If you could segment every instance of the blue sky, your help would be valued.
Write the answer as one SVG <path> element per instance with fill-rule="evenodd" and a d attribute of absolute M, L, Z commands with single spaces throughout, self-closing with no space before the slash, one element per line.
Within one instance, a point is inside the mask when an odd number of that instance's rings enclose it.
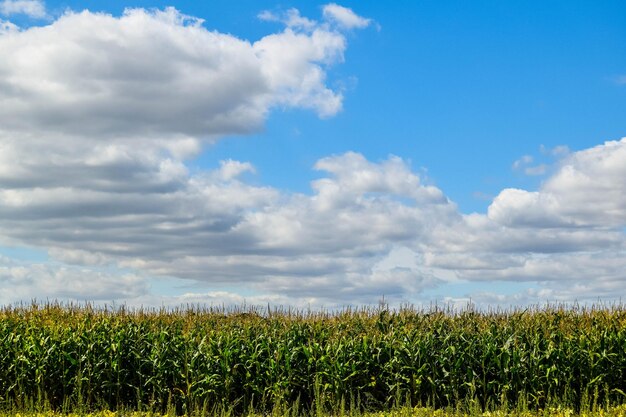
<path fill-rule="evenodd" d="M 355 149 L 374 160 L 394 154 L 411 160 L 416 168 L 427 168 L 431 178 L 467 211 L 484 210 L 489 202 L 475 198 L 474 193 L 495 194 L 507 186 L 536 185 L 537 181 L 515 175 L 510 168 L 514 161 L 526 153 L 539 157 L 541 144 L 549 148 L 561 145 L 583 150 L 604 140 L 622 138 L 625 89 L 615 83 L 626 65 L 622 42 L 626 36 L 624 6 L 620 2 L 580 5 L 564 2 L 546 4 L 504 5 L 498 2 L 403 2 L 393 6 L 362 1 L 358 4 L 347 4 L 366 16 L 372 16 L 381 27 L 380 31 L 371 29 L 350 34 L 345 63 L 332 70 L 330 78 L 351 86 L 345 97 L 345 110 L 330 120 L 320 121 L 311 113 L 274 114 L 261 136 L 276 143 L 282 152 L 293 152 L 274 173 L 273 149 L 268 149 L 270 163 L 259 160 L 258 149 L 247 137 L 236 141 L 222 141 L 211 158 L 225 158 L 237 153 L 248 159 L 255 155 L 261 174 L 290 188 L 307 190 L 311 166 L 318 157 Z M 255 12 L 250 11 L 250 22 L 241 24 L 241 14 L 236 13 L 235 23 L 216 22 L 215 26 L 254 40 L 272 27 L 254 20 Z M 290 3 L 313 16 L 319 13 L 319 5 Z M 289 171 L 302 174 L 285 176 L 282 166 L 290 162 Z M 265 9 L 274 9 L 275 3 L 254 3 Z M 210 11 L 205 11 L 208 21 L 213 22 Z M 216 13 L 229 16 L 229 11 Z"/>
<path fill-rule="evenodd" d="M 440 302 L 515 305 L 556 301 L 609 301 L 626 294 L 626 200 L 626 116 L 626 6 L 621 2 L 558 2 L 435 1 L 319 3 L 308 1 L 183 2 L 133 2 L 2 0 L 0 6 L 0 186 L 0 303 L 47 298 L 154 305 L 184 303 L 266 303 L 325 306 L 375 303 L 383 296 L 393 302 Z"/>

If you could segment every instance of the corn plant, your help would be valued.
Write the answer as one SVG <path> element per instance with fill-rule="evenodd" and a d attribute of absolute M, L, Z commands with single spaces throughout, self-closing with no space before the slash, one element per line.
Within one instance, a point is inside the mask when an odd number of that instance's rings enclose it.
<path fill-rule="evenodd" d="M 261 311 L 256 309 L 231 311 L 198 308 L 153 311 L 36 304 L 0 309 L 0 406 L 9 409 L 46 406 L 54 410 L 129 410 L 186 413 L 202 410 L 269 413 L 280 408 L 312 412 L 345 409 L 377 411 L 401 407 L 425 406 L 487 410 L 524 406 L 529 408 L 568 407 L 578 410 L 624 403 L 626 388 L 626 309 L 621 306 L 603 307 L 553 307 L 504 311 L 401 310 L 389 311 L 383 308 L 326 312 Z"/>

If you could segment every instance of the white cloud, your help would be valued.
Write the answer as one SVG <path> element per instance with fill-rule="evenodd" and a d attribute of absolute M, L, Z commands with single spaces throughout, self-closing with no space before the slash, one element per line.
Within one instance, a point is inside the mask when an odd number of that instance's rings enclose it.
<path fill-rule="evenodd" d="M 543 185 L 540 191 L 532 193 L 521 190 L 503 190 L 490 207 L 489 212 L 490 218 L 504 224 L 536 224 L 540 226 L 552 225 L 599 226 L 615 227 L 626 224 L 626 138 L 619 141 L 611 141 L 592 148 L 570 154 L 561 161 L 559 169 Z"/>
<path fill-rule="evenodd" d="M 7 16 L 18 14 L 23 14 L 33 18 L 45 18 L 47 15 L 44 2 L 40 0 L 4 0 L 0 2 L 0 14 Z"/>
<path fill-rule="evenodd" d="M 598 146 L 571 154 L 563 163 L 559 171 L 546 182 L 543 188 L 544 192 L 558 196 L 561 201 L 563 215 L 573 218 L 580 224 L 610 226 L 623 226 L 626 222 L 626 138 L 619 141 L 610 141 Z"/>
<path fill-rule="evenodd" d="M 190 137 L 212 140 L 222 134 L 245 133 L 260 128 L 269 110 L 275 107 L 297 107 L 311 109 L 323 116 L 330 116 L 341 110 L 342 96 L 325 85 L 326 67 L 342 60 L 347 41 L 341 33 L 317 27 L 309 34 L 290 29 L 265 37 L 254 43 L 205 29 L 198 19 L 188 17 L 171 8 L 163 11 L 128 10 L 119 18 L 87 11 L 66 14 L 48 26 L 33 28 L 0 39 L 0 55 L 14 57 L 0 62 L 0 124 L 5 131 L 20 131 L 35 135 L 63 134 L 69 138 L 79 136 L 77 141 L 141 138 L 145 143 L 149 139 L 163 143 Z"/>
<path fill-rule="evenodd" d="M 534 158 L 530 155 L 524 155 L 519 159 L 514 162 L 512 166 L 513 170 L 518 171 L 522 171 L 526 175 L 532 176 L 543 175 L 547 172 L 548 168 L 548 164 L 530 165 L 534 162 Z"/>
<path fill-rule="evenodd" d="M 540 145 L 540 152 L 545 155 L 548 155 L 554 157 L 561 158 L 566 156 L 571 152 L 568 146 L 564 145 L 558 145 L 552 148 L 548 148 L 544 145 Z"/>
<path fill-rule="evenodd" d="M 48 189 L 23 187 L 0 192 L 1 227 L 12 242 L 21 242 L 49 248 L 50 255 L 61 261 L 87 265 L 115 264 L 154 275 L 175 276 L 209 282 L 252 287 L 261 293 L 278 293 L 292 297 L 362 301 L 379 293 L 401 298 L 436 284 L 438 279 L 414 266 L 376 266 L 391 250 L 393 246 L 404 242 L 410 246 L 416 234 L 427 227 L 425 219 L 433 220 L 438 211 L 443 216 L 454 214 L 454 208 L 435 187 L 422 185 L 404 162 L 395 157 L 377 164 L 369 162 L 359 154 L 350 153 L 323 159 L 316 165 L 331 175 L 314 183 L 314 195 L 281 195 L 276 189 L 249 186 L 237 179 L 238 174 L 252 169 L 252 165 L 235 161 L 225 161 L 216 172 L 193 176 L 181 169 L 173 170 L 174 176 L 162 176 L 165 183 L 156 183 L 150 192 L 135 191 L 152 183 L 162 161 L 146 161 L 131 188 L 116 185 L 115 169 L 83 170 L 83 178 L 75 183 L 53 184 Z"/>
<path fill-rule="evenodd" d="M 50 248 L 49 253 L 57 260 L 84 265 L 116 265 L 152 275 L 181 277 L 212 285 L 245 286 L 264 300 L 272 299 L 289 304 L 311 303 L 324 306 L 376 302 L 383 293 L 389 301 L 410 302 L 445 282 L 503 281 L 535 283 L 534 290 L 517 299 L 538 302 L 548 294 L 554 299 L 569 300 L 607 296 L 626 288 L 624 220 L 614 227 L 573 223 L 554 195 L 545 191 L 505 190 L 492 203 L 488 215 L 463 216 L 438 188 L 423 184 L 407 163 L 395 156 L 374 164 L 355 152 L 321 159 L 315 166 L 327 175 L 312 183 L 313 195 L 282 193 L 278 190 L 248 185 L 237 176 L 254 168 L 248 163 L 225 160 L 217 171 L 195 175 L 177 170 L 178 187 L 158 189 L 139 195 L 124 190 L 88 191 L 77 184 L 76 189 L 53 187 L 49 190 L 22 188 L 2 192 L 0 227 L 12 241 Z M 562 168 L 594 169 L 588 160 L 590 152 L 615 156 L 620 147 L 611 142 L 596 148 L 575 153 Z M 154 301 L 155 297 L 146 292 L 125 298 L 134 303 Z M 214 298 L 194 292 L 188 299 L 210 301 Z M 561 175 L 559 171 L 545 183 L 556 184 Z M 596 170 L 606 171 L 606 163 Z M 167 302 L 185 299 L 177 296 Z"/>
<path fill-rule="evenodd" d="M 554 160 L 559 161 L 565 158 L 569 155 L 570 151 L 568 147 L 564 145 L 555 146 L 554 148 L 548 148 L 542 144 L 539 149 L 544 159 L 549 158 L 551 163 L 542 163 L 536 162 L 535 158 L 531 155 L 524 155 L 512 164 L 512 169 L 515 171 L 521 172 L 525 175 L 530 176 L 543 176 L 548 174 L 554 164 Z"/>
<path fill-rule="evenodd" d="M 19 262 L 0 256 L 0 305 L 17 303 L 21 301 L 28 302 L 34 299 L 41 301 L 52 300 L 67 300 L 109 302 L 118 299 L 131 299 L 147 293 L 149 289 L 144 278 L 136 274 L 120 272 L 109 272 L 63 265 Z"/>
<path fill-rule="evenodd" d="M 526 175 L 532 176 L 536 176 L 545 175 L 549 168 L 547 164 L 541 164 L 539 165 L 527 167 L 523 170 Z"/>
<path fill-rule="evenodd" d="M 518 170 L 529 164 L 531 164 L 534 160 L 534 158 L 530 155 L 524 155 L 513 163 L 512 167 L 514 170 Z"/>
<path fill-rule="evenodd" d="M 520 226 L 525 227 L 530 226 L 543 227 L 566 226 L 570 223 L 559 215 L 559 201 L 555 195 L 536 192 L 530 192 L 518 189 L 505 189 L 494 199 L 488 210 L 488 215 L 490 219 L 498 223 L 512 227 Z"/>
<path fill-rule="evenodd" d="M 269 88 L 277 93 L 270 99 L 268 104 L 281 106 L 308 108 L 317 111 L 320 116 L 325 117 L 332 116 L 341 110 L 342 104 L 342 94 L 325 87 L 326 74 L 320 65 L 329 65 L 335 62 L 343 60 L 343 52 L 346 47 L 346 40 L 342 35 L 322 29 L 316 29 L 311 34 L 300 33 L 289 28 L 284 32 L 278 35 L 268 35 L 254 44 L 254 50 L 260 60 L 266 64 L 261 69 Z"/>
<path fill-rule="evenodd" d="M 246 172 L 255 173 L 255 168 L 251 164 L 247 162 L 243 163 L 239 161 L 230 160 L 220 161 L 220 167 L 218 175 L 222 180 L 227 181 L 234 179 Z"/>
<path fill-rule="evenodd" d="M 299 10 L 292 8 L 284 12 L 280 13 L 276 13 L 266 10 L 258 14 L 259 20 L 274 22 L 280 22 L 284 24 L 288 27 L 298 29 L 311 30 L 318 26 L 318 23 L 305 17 L 301 16 Z"/>
<path fill-rule="evenodd" d="M 364 18 L 356 14 L 349 8 L 344 7 L 334 3 L 330 3 L 323 7 L 323 13 L 325 18 L 334 21 L 339 25 L 347 29 L 360 28 L 364 28 L 370 25 L 371 19 Z"/>
<path fill-rule="evenodd" d="M 322 7 L 323 17 L 326 22 L 332 22 L 342 29 L 360 29 L 368 27 L 372 22 L 372 20 L 359 16 L 350 9 L 334 3 L 330 3 Z M 260 20 L 272 22 L 280 22 L 291 28 L 311 31 L 320 26 L 325 27 L 317 22 L 302 16 L 298 10 L 294 8 L 287 9 L 289 10 L 276 12 L 265 10 L 257 15 Z"/>
<path fill-rule="evenodd" d="M 6 34 L 19 32 L 19 27 L 12 23 L 11 22 L 0 19 L 0 36 Z"/>

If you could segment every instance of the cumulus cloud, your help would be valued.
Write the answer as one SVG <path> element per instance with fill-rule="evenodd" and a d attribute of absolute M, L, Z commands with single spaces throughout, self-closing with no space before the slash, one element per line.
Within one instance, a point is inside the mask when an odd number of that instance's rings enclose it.
<path fill-rule="evenodd" d="M 608 227 L 620 227 L 626 223 L 626 138 L 619 141 L 610 141 L 596 147 L 573 153 L 563 159 L 557 172 L 546 181 L 538 192 L 507 189 L 500 193 L 489 208 L 489 217 L 499 223 L 512 225 L 533 224 L 540 226 L 559 225 Z"/>
<path fill-rule="evenodd" d="M 83 183 L 61 186 L 57 184 L 48 189 L 22 187 L 0 192 L 1 226 L 6 239 L 47 248 L 54 258 L 68 263 L 88 265 L 114 264 L 154 275 L 173 276 L 218 284 L 244 284 L 262 293 L 275 292 L 304 300 L 312 295 L 325 300 L 339 299 L 361 301 L 380 293 L 401 298 L 436 284 L 437 278 L 413 265 L 384 265 L 384 260 L 396 245 L 412 246 L 416 234 L 425 232 L 436 216 L 455 215 L 453 205 L 434 187 L 422 184 L 406 163 L 396 157 L 373 164 L 359 154 L 350 153 L 321 159 L 316 167 L 329 175 L 313 183 L 314 195 L 294 194 L 288 195 L 271 188 L 251 186 L 239 180 L 237 175 L 254 169 L 250 164 L 225 160 L 216 171 L 193 176 L 183 170 L 173 169 L 175 187 L 156 187 L 151 191 L 139 193 L 135 190 L 88 187 Z M 156 162 L 147 169 L 151 181 L 156 174 Z M 111 171 L 106 170 L 100 173 L 106 177 Z M 134 182 L 143 183 L 138 175 Z"/>
<path fill-rule="evenodd" d="M 0 304 L 11 304 L 36 299 L 40 301 L 71 299 L 81 301 L 111 302 L 117 299 L 132 299 L 145 294 L 148 290 L 148 286 L 144 278 L 136 274 L 125 272 L 110 272 L 64 265 L 19 262 L 0 255 Z"/>
<path fill-rule="evenodd" d="M 2 35 L 10 33 L 14 33 L 19 31 L 19 27 L 11 22 L 0 19 L 0 35 Z"/>
<path fill-rule="evenodd" d="M 524 155 L 513 163 L 512 167 L 514 170 L 518 170 L 524 166 L 530 164 L 534 161 L 534 158 L 530 155 Z"/>
<path fill-rule="evenodd" d="M 298 9 L 293 8 L 281 13 L 277 13 L 266 10 L 258 14 L 258 18 L 264 21 L 275 22 L 280 22 L 291 28 L 310 30 L 317 26 L 317 22 L 302 16 L 301 15 Z"/>
<path fill-rule="evenodd" d="M 440 223 L 434 243 L 425 247 L 424 263 L 432 268 L 454 271 L 457 278 L 463 281 L 499 282 L 526 282 L 533 285 L 528 291 L 511 296 L 471 294 L 473 302 L 483 296 L 483 302 L 520 303 L 542 303 L 549 300 L 561 302 L 611 300 L 626 290 L 626 276 L 624 272 L 626 253 L 626 237 L 624 230 L 626 223 L 626 205 L 623 198 L 626 188 L 624 167 L 626 163 L 626 138 L 576 152 L 559 152 L 564 158 L 558 162 L 558 168 L 537 191 L 505 189 L 493 200 L 486 215 L 476 214 L 465 216 L 453 226 Z"/>
<path fill-rule="evenodd" d="M 540 145 L 540 152 L 545 155 L 562 158 L 566 156 L 571 152 L 568 146 L 564 145 L 558 145 L 552 148 L 549 148 L 544 145 Z"/>
<path fill-rule="evenodd" d="M 311 183 L 312 194 L 290 194 L 268 187 L 251 186 L 240 179 L 240 173 L 254 171 L 252 164 L 229 160 L 222 163 L 215 171 L 194 175 L 182 171 L 178 188 L 157 190 L 137 196 L 131 192 L 88 192 L 56 189 L 48 193 L 25 188 L 3 194 L 1 227 L 11 240 L 49 248 L 53 258 L 76 265 L 115 265 L 151 275 L 183 278 L 220 286 L 244 286 L 255 293 L 247 298 L 230 292 L 226 300 L 271 300 L 277 304 L 330 306 L 376 302 L 383 293 L 388 301 L 409 302 L 420 299 L 420 293 L 453 282 L 530 282 L 535 286 L 518 298 L 504 297 L 501 301 L 543 302 L 545 298 L 566 301 L 603 297 L 626 289 L 625 267 L 626 243 L 622 223 L 613 227 L 564 221 L 563 209 L 549 192 L 558 182 L 560 170 L 539 191 L 505 190 L 494 200 L 487 214 L 462 215 L 438 188 L 424 183 L 405 161 L 394 156 L 379 162 L 370 162 L 361 155 L 353 152 L 320 159 L 314 167 L 327 175 Z M 562 169 L 590 169 L 589 154 L 618 156 L 622 140 L 575 153 L 563 163 Z M 215 291 L 207 293 L 191 292 L 184 296 L 174 296 L 166 302 L 215 302 Z M 148 303 L 157 299 L 144 288 L 129 299 L 131 303 Z M 113 196 L 116 205 L 106 205 Z"/>
<path fill-rule="evenodd" d="M 344 7 L 334 3 L 330 3 L 323 7 L 323 11 L 324 17 L 335 22 L 339 25 L 348 29 L 359 28 L 364 28 L 370 25 L 371 19 L 364 18 L 356 14 L 349 8 Z"/>
<path fill-rule="evenodd" d="M 522 172 L 526 175 L 533 176 L 543 175 L 547 172 L 548 166 L 547 164 L 532 165 L 534 158 L 530 155 L 525 155 L 514 162 L 512 166 L 513 170 Z"/>
<path fill-rule="evenodd" d="M 15 35 L 0 37 L 0 54 L 14 59 L 0 61 L 0 124 L 5 131 L 25 131 L 34 136 L 61 134 L 70 137 L 79 136 L 78 141 L 140 138 L 162 147 L 165 141 L 191 137 L 211 140 L 223 134 L 244 133 L 259 129 L 271 107 L 298 107 L 312 109 L 322 116 L 330 116 L 341 110 L 342 96 L 325 85 L 327 67 L 342 60 L 347 41 L 341 33 L 318 26 L 306 33 L 291 28 L 265 37 L 253 43 L 203 28 L 201 20 L 187 16 L 172 8 L 161 10 L 129 9 L 120 17 L 86 11 L 66 14 L 48 26 L 31 28 Z"/>
<path fill-rule="evenodd" d="M 244 162 L 236 161 L 229 159 L 230 160 L 220 161 L 220 168 L 217 174 L 221 179 L 226 181 L 231 180 L 238 177 L 246 172 L 255 173 L 256 170 L 252 164 L 248 162 Z"/>
<path fill-rule="evenodd" d="M 343 29 L 360 29 L 368 27 L 372 22 L 372 20 L 358 15 L 351 9 L 339 5 L 334 3 L 330 3 L 322 6 L 322 11 L 325 25 L 333 24 Z M 256 16 L 261 20 L 272 22 L 280 22 L 291 28 L 307 30 L 311 30 L 320 24 L 315 21 L 302 16 L 298 10 L 294 8 L 290 8 L 285 11 L 276 11 L 264 10 Z"/>
<path fill-rule="evenodd" d="M 550 162 L 539 162 L 531 155 L 525 155 L 516 160 L 512 165 L 512 169 L 515 171 L 520 172 L 528 176 L 542 176 L 547 174 L 550 170 L 555 160 L 553 159 L 560 160 L 566 157 L 570 152 L 569 148 L 564 145 L 558 145 L 553 148 L 549 148 L 542 144 L 539 149 L 540 153 L 544 160 L 549 158 Z"/>
<path fill-rule="evenodd" d="M 40 0 L 3 0 L 0 4 L 0 14 L 7 16 L 18 14 L 23 14 L 33 18 L 45 18 L 47 15 L 44 2 Z"/>

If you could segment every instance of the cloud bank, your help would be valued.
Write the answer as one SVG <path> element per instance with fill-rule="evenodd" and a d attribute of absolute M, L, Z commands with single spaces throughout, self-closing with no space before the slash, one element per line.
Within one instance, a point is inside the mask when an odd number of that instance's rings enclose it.
<path fill-rule="evenodd" d="M 528 282 L 532 289 L 513 295 L 479 293 L 485 302 L 515 303 L 609 297 L 626 290 L 625 262 L 626 192 L 626 139 L 608 142 L 593 148 L 560 154 L 558 165 L 539 190 L 504 189 L 494 198 L 486 214 L 463 214 L 441 189 L 426 182 L 400 156 L 374 162 L 355 152 L 326 156 L 313 166 L 323 177 L 311 183 L 310 193 L 292 193 L 244 180 L 256 170 L 250 161 L 224 160 L 216 170 L 191 171 L 184 162 L 224 136 L 258 131 L 273 109 L 307 109 L 327 118 L 342 110 L 342 93 L 327 86 L 328 69 L 342 62 L 347 45 L 344 30 L 366 27 L 370 21 L 335 3 L 323 7 L 321 22 L 303 17 L 295 9 L 279 14 L 264 12 L 259 17 L 284 23 L 285 29 L 252 42 L 205 29 L 202 21 L 171 8 L 160 10 L 129 9 L 120 17 L 86 11 L 67 13 L 49 25 L 19 31 L 6 23 L 0 34 L 0 55 L 13 57 L 0 62 L 0 244 L 44 248 L 54 262 L 27 265 L 7 258 L 0 259 L 0 303 L 40 297 L 71 299 L 122 300 L 135 304 L 194 302 L 268 302 L 299 305 L 334 305 L 375 302 L 383 295 L 391 301 L 414 301 L 459 282 Z M 182 295 L 158 296 L 151 290 L 148 277 L 178 278 L 210 290 L 191 289 Z"/>

